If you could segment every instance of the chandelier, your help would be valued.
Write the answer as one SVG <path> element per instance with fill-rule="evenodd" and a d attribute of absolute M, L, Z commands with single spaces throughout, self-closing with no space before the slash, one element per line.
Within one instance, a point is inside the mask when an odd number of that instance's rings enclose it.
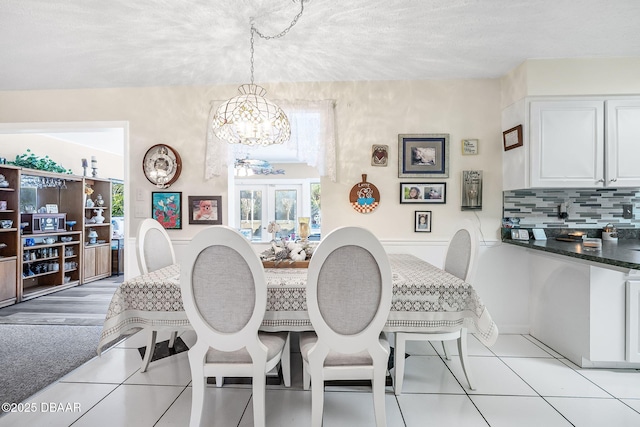
<path fill-rule="evenodd" d="M 266 90 L 260 86 L 254 84 L 254 34 L 264 39 L 271 39 L 283 37 L 297 22 L 304 10 L 304 0 L 300 0 L 301 8 L 288 27 L 280 33 L 273 36 L 264 36 L 251 21 L 250 40 L 251 83 L 241 85 L 238 89 L 240 94 L 224 102 L 216 111 L 211 124 L 213 131 L 217 137 L 232 144 L 260 145 L 265 146 L 275 144 L 281 144 L 289 140 L 291 133 L 291 129 L 289 121 L 283 110 L 273 102 L 264 97 Z"/>

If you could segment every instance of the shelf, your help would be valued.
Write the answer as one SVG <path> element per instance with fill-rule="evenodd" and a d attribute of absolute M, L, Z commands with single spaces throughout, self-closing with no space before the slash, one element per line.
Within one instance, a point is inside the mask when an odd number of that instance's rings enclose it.
<path fill-rule="evenodd" d="M 17 228 L 0 228 L 0 232 L 14 232 L 18 230 Z"/>
<path fill-rule="evenodd" d="M 28 234 L 24 234 L 20 236 L 23 238 L 45 238 L 49 236 L 70 235 L 78 235 L 82 233 L 80 230 L 74 230 L 72 231 L 63 231 L 46 233 Z"/>
<path fill-rule="evenodd" d="M 26 287 L 24 288 L 22 301 L 23 301 L 47 294 L 52 292 L 69 288 L 79 285 L 79 280 L 73 280 L 67 283 L 55 285 L 41 285 Z"/>
<path fill-rule="evenodd" d="M 111 225 L 110 221 L 109 223 L 104 222 L 106 223 L 91 223 L 85 224 L 85 227 L 98 227 L 109 226 Z"/>
<path fill-rule="evenodd" d="M 33 260 L 29 260 L 23 261 L 23 264 L 27 264 L 34 263 L 42 261 L 52 260 L 56 260 L 60 257 L 56 256 L 52 256 L 54 257 L 40 258 Z M 32 277 L 34 276 L 30 276 L 28 277 Z"/>
<path fill-rule="evenodd" d="M 4 210 L 0 210 L 0 213 L 14 213 L 15 211 L 16 210 L 6 209 Z"/>
<path fill-rule="evenodd" d="M 109 207 L 107 206 L 96 206 L 92 207 L 85 207 L 85 211 L 87 209 L 102 209 L 106 211 L 107 210 L 109 210 Z"/>
<path fill-rule="evenodd" d="M 17 258 L 17 256 L 5 256 L 7 257 L 0 256 L 0 262 L 13 261 L 15 261 Z"/>
<path fill-rule="evenodd" d="M 75 254 L 73 255 L 67 255 L 69 256 L 65 255 L 64 258 L 64 259 L 68 259 L 77 257 L 79 255 Z"/>
<path fill-rule="evenodd" d="M 0 187 L 0 192 L 4 191 L 5 192 L 15 192 L 15 189 L 13 188 L 2 187 L 1 189 Z"/>
<path fill-rule="evenodd" d="M 50 271 L 43 273 L 26 276 L 23 275 L 22 279 L 25 280 L 27 280 L 45 276 L 49 275 L 56 274 L 60 273 L 60 270 L 55 270 L 57 271 Z"/>
<path fill-rule="evenodd" d="M 85 248 L 99 247 L 102 246 L 110 246 L 110 242 L 105 242 L 105 243 L 87 244 L 85 244 Z"/>

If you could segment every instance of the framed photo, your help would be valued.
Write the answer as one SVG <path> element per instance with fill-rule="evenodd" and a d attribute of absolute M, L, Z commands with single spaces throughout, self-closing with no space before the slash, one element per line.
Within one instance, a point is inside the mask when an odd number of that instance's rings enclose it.
<path fill-rule="evenodd" d="M 58 210 L 58 205 L 54 204 L 47 204 L 45 205 L 46 211 L 46 213 L 59 213 Z"/>
<path fill-rule="evenodd" d="M 463 155 L 477 155 L 478 153 L 478 139 L 463 139 L 461 144 L 462 152 Z"/>
<path fill-rule="evenodd" d="M 165 229 L 182 229 L 182 219 L 181 192 L 152 192 L 152 218 L 155 219 L 162 224 Z"/>
<path fill-rule="evenodd" d="M 443 178 L 448 178 L 449 174 L 449 134 L 399 134 L 398 139 L 399 165 L 398 177 L 417 177 L 422 178 L 426 177 Z"/>
<path fill-rule="evenodd" d="M 503 132 L 503 137 L 504 151 L 507 151 L 523 145 L 523 129 L 521 124 L 517 126 L 512 128 L 508 130 Z"/>
<path fill-rule="evenodd" d="M 388 145 L 372 145 L 372 149 L 371 166 L 387 166 L 388 162 Z"/>
<path fill-rule="evenodd" d="M 411 203 L 417 203 L 446 204 L 446 183 L 442 182 L 438 183 L 400 183 L 400 204 Z"/>
<path fill-rule="evenodd" d="M 415 211 L 414 224 L 414 232 L 431 232 L 431 211 Z"/>
<path fill-rule="evenodd" d="M 217 225 L 222 224 L 222 207 L 221 196 L 188 196 L 189 212 L 189 224 L 204 224 Z"/>

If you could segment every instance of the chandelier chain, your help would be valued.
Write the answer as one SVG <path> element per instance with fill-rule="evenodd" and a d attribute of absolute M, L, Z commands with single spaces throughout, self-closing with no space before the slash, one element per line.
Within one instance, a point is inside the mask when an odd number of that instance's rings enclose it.
<path fill-rule="evenodd" d="M 289 26 L 279 33 L 275 35 L 271 36 L 265 35 L 261 32 L 255 27 L 253 22 L 251 22 L 250 41 L 250 61 L 251 83 L 253 86 L 254 82 L 254 34 L 258 34 L 262 38 L 268 40 L 272 39 L 281 38 L 289 32 L 293 26 L 295 26 L 299 19 L 302 15 L 304 10 L 304 0 L 300 0 L 301 5 L 300 12 L 294 17 Z"/>

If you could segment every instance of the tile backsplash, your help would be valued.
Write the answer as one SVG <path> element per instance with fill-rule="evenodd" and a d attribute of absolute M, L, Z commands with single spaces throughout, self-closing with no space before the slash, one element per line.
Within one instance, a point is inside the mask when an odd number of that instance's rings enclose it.
<path fill-rule="evenodd" d="M 640 207 L 640 189 L 635 188 L 627 189 L 535 189 L 507 191 L 503 192 L 503 217 L 515 217 L 520 218 L 520 226 L 530 228 L 601 228 L 610 223 L 619 228 L 640 228 L 640 217 L 637 211 Z M 563 203 L 567 206 L 568 218 L 561 220 L 558 216 L 558 205 Z M 631 219 L 623 219 L 623 205 L 633 205 L 633 214 Z"/>

